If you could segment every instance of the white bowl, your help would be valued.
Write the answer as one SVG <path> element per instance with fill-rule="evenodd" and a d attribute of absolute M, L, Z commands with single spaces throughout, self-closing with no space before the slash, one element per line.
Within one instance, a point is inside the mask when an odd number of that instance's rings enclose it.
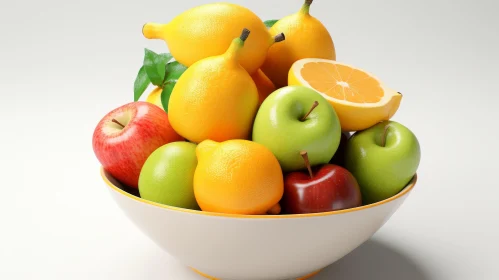
<path fill-rule="evenodd" d="M 366 241 L 385 223 L 404 201 L 416 184 L 417 176 L 397 195 L 377 203 L 344 210 L 320 213 L 295 215 L 235 215 L 205 212 L 162 205 L 139 198 L 137 192 L 124 187 L 115 179 L 101 168 L 101 175 L 115 201 L 133 223 L 146 235 L 165 251 L 190 268 L 210 279 L 259 280 L 306 279 L 346 255 Z"/>

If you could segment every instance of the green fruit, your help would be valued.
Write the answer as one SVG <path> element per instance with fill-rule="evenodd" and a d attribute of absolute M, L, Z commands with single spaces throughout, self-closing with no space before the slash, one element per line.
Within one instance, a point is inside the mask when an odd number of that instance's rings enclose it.
<path fill-rule="evenodd" d="M 196 144 L 181 141 L 169 143 L 158 148 L 148 157 L 143 166 L 140 173 L 138 187 L 141 198 L 158 203 L 166 205 L 189 209 L 199 210 L 200 209 L 195 198 L 193 188 L 193 183 L 194 173 L 197 166 L 196 148 Z"/>
<path fill-rule="evenodd" d="M 341 128 L 338 117 L 334 109 L 322 95 L 310 88 L 302 86 L 286 86 L 275 91 L 268 96 L 258 110 L 253 127 L 252 140 L 265 146 L 270 149 L 279 161 L 283 171 L 287 172 L 305 169 L 305 164 L 300 152 L 306 151 L 312 166 L 329 163 L 340 144 Z M 317 107 L 312 107 L 317 100 Z M 306 116 L 311 109 L 310 115 Z"/>
<path fill-rule="evenodd" d="M 346 167 L 356 178 L 360 186 L 363 198 L 363 202 L 366 204 L 374 203 L 388 198 L 400 192 L 411 180 L 414 176 L 419 166 L 421 154 L 418 140 L 412 131 L 398 122 L 392 121 L 384 121 L 373 126 L 365 130 L 355 133 L 348 141 L 345 153 L 345 163 Z"/>

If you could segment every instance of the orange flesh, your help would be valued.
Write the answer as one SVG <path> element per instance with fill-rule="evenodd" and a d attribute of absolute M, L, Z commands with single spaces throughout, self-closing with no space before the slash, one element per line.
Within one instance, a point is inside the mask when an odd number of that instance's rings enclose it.
<path fill-rule="evenodd" d="M 361 71 L 345 66 L 322 62 L 311 62 L 305 64 L 301 70 L 301 76 L 315 89 L 333 98 L 356 103 L 375 103 L 380 101 L 385 94 L 379 83 L 376 79 Z"/>

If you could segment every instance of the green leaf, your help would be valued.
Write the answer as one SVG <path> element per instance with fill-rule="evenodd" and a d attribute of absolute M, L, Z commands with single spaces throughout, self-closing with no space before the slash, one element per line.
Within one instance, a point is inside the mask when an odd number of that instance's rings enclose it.
<path fill-rule="evenodd" d="M 275 20 L 268 20 L 264 21 L 264 25 L 265 24 L 267 28 L 271 28 L 278 20 L 273 19 Z"/>
<path fill-rule="evenodd" d="M 142 66 L 139 71 L 135 80 L 134 85 L 134 101 L 138 101 L 151 82 L 145 70 L 144 66 Z"/>
<path fill-rule="evenodd" d="M 175 80 L 179 79 L 182 74 L 187 70 L 187 67 L 177 61 L 175 61 L 168 63 L 166 66 L 166 76 L 165 81 Z"/>
<path fill-rule="evenodd" d="M 166 64 L 172 59 L 172 55 L 168 53 L 158 54 L 148 49 L 145 49 L 144 60 L 143 66 L 150 80 L 154 85 L 158 86 L 162 84 L 164 77 Z"/>
<path fill-rule="evenodd" d="M 164 84 L 163 90 L 161 94 L 161 100 L 164 111 L 168 113 L 168 105 L 171 94 L 175 85 L 175 82 L 171 81 Z"/>
<path fill-rule="evenodd" d="M 181 76 L 187 69 L 187 67 L 180 63 L 176 61 L 172 61 L 165 65 L 165 75 L 163 85 L 163 90 L 161 94 L 161 100 L 163 108 L 168 113 L 168 105 L 171 94 L 178 80 Z"/>
<path fill-rule="evenodd" d="M 165 68 L 167 65 L 167 63 L 174 57 L 169 53 L 161 53 L 163 54 L 159 54 L 159 56 L 157 64 L 158 73 L 161 78 L 162 76 L 162 82 L 165 76 Z"/>

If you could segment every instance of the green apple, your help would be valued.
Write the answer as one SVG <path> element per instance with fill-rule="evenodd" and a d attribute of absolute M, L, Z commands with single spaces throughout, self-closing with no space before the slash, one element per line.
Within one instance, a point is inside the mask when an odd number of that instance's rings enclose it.
<path fill-rule="evenodd" d="M 356 178 L 360 186 L 363 198 L 363 202 L 366 204 L 374 203 L 388 198 L 400 192 L 411 180 L 414 176 L 419 166 L 421 154 L 420 147 L 418 140 L 413 132 L 403 125 L 394 121 L 383 121 L 365 130 L 356 132 L 348 141 L 345 153 L 345 166 Z"/>
<path fill-rule="evenodd" d="M 158 148 L 152 152 L 145 162 L 141 170 L 139 178 L 138 188 L 141 198 L 158 203 L 166 205 L 189 209 L 199 210 L 200 209 L 195 198 L 193 188 L 193 183 L 194 173 L 197 166 L 196 148 L 196 144 L 183 141 L 178 141 L 169 143 Z"/>
<path fill-rule="evenodd" d="M 276 156 L 284 172 L 296 171 L 305 168 L 305 164 L 300 152 L 306 151 L 312 166 L 328 163 L 334 155 L 340 143 L 341 128 L 338 116 L 332 106 L 321 94 L 310 88 L 302 86 L 286 86 L 275 91 L 268 96 L 261 105 L 254 120 L 252 135 L 252 140 L 265 146 Z"/>

